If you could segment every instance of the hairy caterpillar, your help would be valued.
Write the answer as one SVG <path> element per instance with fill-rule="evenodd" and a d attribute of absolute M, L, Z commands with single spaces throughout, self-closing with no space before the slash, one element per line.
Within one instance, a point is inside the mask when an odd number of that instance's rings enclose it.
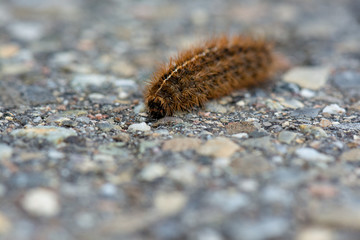
<path fill-rule="evenodd" d="M 195 106 L 203 106 L 206 101 L 227 95 L 235 90 L 252 87 L 264 82 L 269 76 L 272 69 L 273 61 L 271 46 L 264 40 L 257 40 L 251 37 L 237 36 L 231 38 L 223 36 L 212 39 L 205 43 L 204 46 L 195 47 L 180 53 L 175 59 L 171 59 L 167 65 L 163 65 L 154 75 L 150 83 L 145 90 L 144 98 L 150 117 L 157 119 L 166 116 L 170 116 L 177 111 L 188 111 Z"/>

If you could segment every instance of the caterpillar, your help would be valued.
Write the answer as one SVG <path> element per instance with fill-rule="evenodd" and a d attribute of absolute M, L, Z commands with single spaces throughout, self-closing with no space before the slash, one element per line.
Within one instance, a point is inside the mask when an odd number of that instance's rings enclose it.
<path fill-rule="evenodd" d="M 201 46 L 194 47 L 179 53 L 177 57 L 171 58 L 168 64 L 163 64 L 151 79 L 150 83 L 145 87 L 144 100 L 150 118 L 157 119 L 167 116 L 171 116 L 178 111 L 188 111 L 197 106 L 202 107 L 209 100 L 225 96 L 236 90 L 253 87 L 265 82 L 268 78 L 272 69 L 273 61 L 272 48 L 270 44 L 263 39 L 258 39 L 239 35 L 231 37 L 222 36 L 211 39 Z"/>

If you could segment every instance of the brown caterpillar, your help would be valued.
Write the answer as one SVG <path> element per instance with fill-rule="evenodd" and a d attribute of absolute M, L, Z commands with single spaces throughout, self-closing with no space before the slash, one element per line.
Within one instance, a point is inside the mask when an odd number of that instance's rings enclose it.
<path fill-rule="evenodd" d="M 235 90 L 252 87 L 264 82 L 269 78 L 273 63 L 273 59 L 271 46 L 264 40 L 257 40 L 251 37 L 237 36 L 230 38 L 223 36 L 211 40 L 207 42 L 203 46 L 191 48 L 188 50 L 179 53 L 175 59 L 170 59 L 169 64 L 162 66 L 154 75 L 144 94 L 145 101 L 150 117 L 157 119 L 166 116 L 171 116 L 174 112 L 181 111 L 188 111 L 195 106 L 203 106 L 206 101 L 227 95 Z"/>

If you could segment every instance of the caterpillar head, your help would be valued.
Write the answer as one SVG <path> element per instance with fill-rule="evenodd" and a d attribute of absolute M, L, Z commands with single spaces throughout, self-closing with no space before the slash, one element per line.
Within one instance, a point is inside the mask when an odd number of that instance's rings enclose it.
<path fill-rule="evenodd" d="M 159 119 L 166 116 L 167 114 L 165 106 L 165 102 L 163 98 L 158 96 L 148 99 L 147 104 L 148 110 L 150 117 L 151 118 L 155 119 Z"/>

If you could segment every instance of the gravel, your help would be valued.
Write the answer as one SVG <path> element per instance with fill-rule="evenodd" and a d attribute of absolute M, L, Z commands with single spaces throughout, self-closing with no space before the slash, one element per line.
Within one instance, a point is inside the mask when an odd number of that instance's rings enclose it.
<path fill-rule="evenodd" d="M 360 127 L 359 74 L 360 70 L 359 23 L 359 3 L 355 0 L 286 1 L 282 0 L 238 1 L 166 1 L 162 0 L 136 1 L 27 0 L 27 1 L 0 1 L 0 239 L 59 239 L 63 240 L 100 239 L 225 240 L 229 239 L 264 240 L 276 239 L 321 240 L 359 239 L 360 231 L 359 185 Z M 143 99 L 144 88 L 161 61 L 165 61 L 177 51 L 218 33 L 224 33 L 224 29 L 230 33 L 262 33 L 274 42 L 276 64 L 279 68 L 268 85 L 249 90 L 237 91 L 221 99 L 212 100 L 203 107 L 154 121 L 148 118 Z"/>

